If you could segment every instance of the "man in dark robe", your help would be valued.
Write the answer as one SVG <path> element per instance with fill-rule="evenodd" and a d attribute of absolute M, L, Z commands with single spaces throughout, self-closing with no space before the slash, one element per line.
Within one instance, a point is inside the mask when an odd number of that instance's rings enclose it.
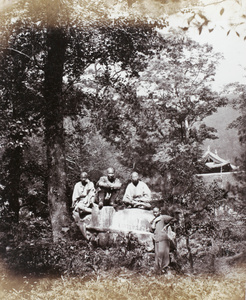
<path fill-rule="evenodd" d="M 111 205 L 115 207 L 117 206 L 117 199 L 120 189 L 122 185 L 119 179 L 115 177 L 115 172 L 114 168 L 108 168 L 107 171 L 107 176 L 102 176 L 97 183 L 97 192 L 98 202 L 99 208 L 101 208 L 105 205 Z"/>
<path fill-rule="evenodd" d="M 151 222 L 150 225 L 150 229 L 153 233 L 154 231 L 155 253 L 155 271 L 158 273 L 162 272 L 169 265 L 170 261 L 169 253 L 170 251 L 170 239 L 168 235 L 168 230 L 169 222 L 174 219 L 173 217 L 166 215 L 161 215 L 160 209 L 156 207 L 153 210 L 154 218 Z"/>

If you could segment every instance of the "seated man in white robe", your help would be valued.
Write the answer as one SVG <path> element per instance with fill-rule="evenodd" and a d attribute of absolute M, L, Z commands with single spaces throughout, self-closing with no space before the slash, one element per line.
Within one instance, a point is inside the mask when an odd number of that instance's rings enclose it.
<path fill-rule="evenodd" d="M 95 201 L 95 190 L 93 182 L 92 182 L 88 179 L 88 175 L 86 172 L 82 172 L 80 176 L 80 181 L 75 184 L 72 197 L 72 207 L 74 208 L 73 213 L 73 217 L 76 219 L 80 218 L 79 217 L 79 213 L 85 212 L 86 213 L 91 213 L 94 201 Z"/>
<path fill-rule="evenodd" d="M 147 185 L 142 181 L 139 178 L 139 176 L 137 172 L 133 172 L 131 176 L 131 183 L 129 183 L 126 189 L 123 199 L 123 203 L 124 203 L 133 207 L 141 208 L 145 208 L 147 209 L 151 208 L 151 203 L 150 205 L 151 199 L 151 192 Z"/>

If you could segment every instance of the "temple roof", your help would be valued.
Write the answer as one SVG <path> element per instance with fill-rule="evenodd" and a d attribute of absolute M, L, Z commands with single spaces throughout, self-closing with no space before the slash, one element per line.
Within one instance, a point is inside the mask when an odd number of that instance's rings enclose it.
<path fill-rule="evenodd" d="M 225 171 L 224 169 L 228 170 L 227 171 L 236 169 L 237 167 L 233 165 L 228 161 L 222 158 L 218 155 L 216 149 L 214 154 L 212 151 L 211 153 L 210 148 L 209 147 L 202 157 L 201 161 L 203 161 L 208 169 L 213 170 L 211 169 L 216 169 L 221 168 L 221 171 Z"/>

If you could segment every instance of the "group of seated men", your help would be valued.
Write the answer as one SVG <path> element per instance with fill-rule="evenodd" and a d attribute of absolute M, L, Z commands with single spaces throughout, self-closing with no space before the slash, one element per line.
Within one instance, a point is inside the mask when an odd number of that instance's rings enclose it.
<path fill-rule="evenodd" d="M 122 184 L 120 180 L 115 176 L 115 172 L 114 168 L 107 168 L 107 175 L 100 178 L 95 187 L 93 182 L 89 180 L 87 172 L 82 172 L 80 176 L 80 181 L 75 184 L 72 197 L 72 206 L 75 212 L 80 212 L 91 213 L 93 205 L 98 205 L 100 210 L 104 205 L 111 205 L 116 209 L 120 201 L 118 197 Z M 151 206 L 150 202 L 151 200 L 151 191 L 145 183 L 139 179 L 139 176 L 137 172 L 133 172 L 131 175 L 131 181 L 128 185 L 125 191 L 122 202 L 127 206 L 130 207 L 144 208 L 149 209 Z"/>

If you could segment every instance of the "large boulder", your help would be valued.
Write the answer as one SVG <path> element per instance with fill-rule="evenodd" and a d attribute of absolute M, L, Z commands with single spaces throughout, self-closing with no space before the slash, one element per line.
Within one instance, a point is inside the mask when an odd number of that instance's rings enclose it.
<path fill-rule="evenodd" d="M 149 230 L 150 221 L 153 219 L 153 215 L 151 211 L 135 208 L 127 209 L 116 211 L 112 206 L 106 206 L 99 210 L 98 207 L 93 207 L 91 216 L 86 218 L 84 221 L 86 222 L 85 226 L 87 232 L 98 232 L 99 244 L 101 238 L 103 241 L 104 246 L 107 244 L 107 238 L 111 232 L 111 235 L 109 241 L 111 242 L 116 240 L 118 234 L 124 235 L 126 237 L 133 236 L 137 238 L 140 244 L 144 245 L 148 251 L 152 251 L 154 247 L 153 240 L 153 234 Z M 84 230 L 82 233 L 84 234 Z"/>

